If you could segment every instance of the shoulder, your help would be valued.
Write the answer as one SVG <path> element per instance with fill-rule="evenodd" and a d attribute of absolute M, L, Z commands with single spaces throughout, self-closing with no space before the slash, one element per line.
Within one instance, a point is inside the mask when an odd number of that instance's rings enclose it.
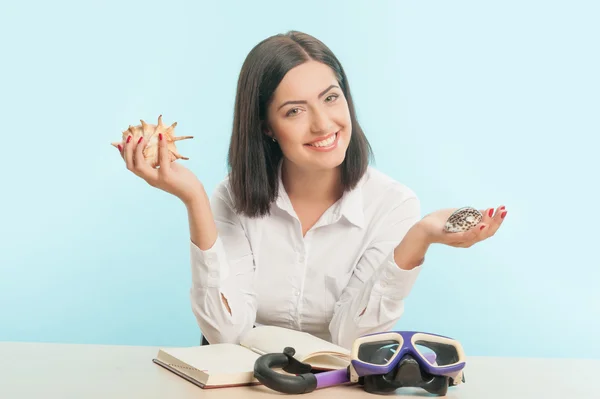
<path fill-rule="evenodd" d="M 226 175 L 220 182 L 219 181 L 210 195 L 212 206 L 219 204 L 224 205 L 228 208 L 233 209 L 234 199 L 230 183 L 229 175 Z"/>
<path fill-rule="evenodd" d="M 394 226 L 398 223 L 402 222 L 411 221 L 415 222 L 421 217 L 421 207 L 419 199 L 415 191 L 405 184 L 382 172 L 370 166 L 360 182 L 360 189 L 362 200 L 362 206 L 365 223 L 375 228 L 378 226 Z"/>
<path fill-rule="evenodd" d="M 410 187 L 375 168 L 370 166 L 361 180 L 360 184 L 365 206 L 373 205 L 373 203 L 378 203 L 381 205 L 387 205 L 393 207 L 400 205 L 407 201 L 414 202 L 418 204 L 419 200 L 417 195 Z"/>
<path fill-rule="evenodd" d="M 212 196 L 226 196 L 227 198 L 231 198 L 231 189 L 229 175 L 227 175 L 220 180 L 216 185 L 213 191 Z"/>

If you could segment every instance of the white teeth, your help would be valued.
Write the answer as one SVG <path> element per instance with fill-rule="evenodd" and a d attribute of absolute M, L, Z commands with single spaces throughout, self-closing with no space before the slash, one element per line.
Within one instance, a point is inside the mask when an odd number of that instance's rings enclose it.
<path fill-rule="evenodd" d="M 314 143 L 310 144 L 309 145 L 317 147 L 326 147 L 332 145 L 335 140 L 337 136 L 337 133 L 332 136 L 329 139 Z"/>

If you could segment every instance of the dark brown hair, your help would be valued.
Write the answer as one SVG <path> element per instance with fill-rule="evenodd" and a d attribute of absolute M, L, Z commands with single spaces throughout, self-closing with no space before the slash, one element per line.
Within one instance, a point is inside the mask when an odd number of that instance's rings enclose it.
<path fill-rule="evenodd" d="M 341 181 L 344 191 L 353 189 L 365 172 L 373 155 L 370 145 L 357 121 L 356 115 L 347 78 L 341 64 L 329 48 L 319 40 L 303 32 L 291 31 L 285 34 L 277 34 L 262 41 L 251 50 L 244 62 L 239 76 L 236 94 L 232 135 L 228 152 L 229 180 L 232 191 L 235 211 L 251 217 L 268 215 L 271 203 L 276 200 L 278 193 L 278 167 L 283 155 L 278 143 L 274 142 L 264 132 L 266 125 L 267 109 L 274 92 L 287 72 L 300 64 L 313 60 L 326 64 L 334 71 L 348 104 L 352 127 L 351 139 L 341 169 Z"/>

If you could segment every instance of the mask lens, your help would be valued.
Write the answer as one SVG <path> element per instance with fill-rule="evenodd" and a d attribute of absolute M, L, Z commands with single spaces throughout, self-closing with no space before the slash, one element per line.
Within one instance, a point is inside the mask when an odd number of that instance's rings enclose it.
<path fill-rule="evenodd" d="M 459 355 L 456 346 L 449 344 L 420 340 L 414 343 L 419 352 L 430 364 L 440 366 L 446 366 L 455 364 L 459 362 Z M 431 360 L 433 357 L 434 361 Z"/>
<path fill-rule="evenodd" d="M 357 358 L 363 362 L 378 365 L 384 365 L 388 364 L 395 354 L 399 347 L 399 342 L 394 340 L 388 340 L 376 342 L 364 343 L 359 346 Z"/>
<path fill-rule="evenodd" d="M 429 364 L 433 365 L 437 365 L 437 353 L 428 347 L 423 345 L 417 344 L 415 346 L 419 353 L 426 359 Z"/>

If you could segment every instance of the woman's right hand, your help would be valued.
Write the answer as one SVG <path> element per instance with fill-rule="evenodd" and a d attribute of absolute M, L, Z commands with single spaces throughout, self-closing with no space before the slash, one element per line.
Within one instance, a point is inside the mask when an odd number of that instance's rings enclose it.
<path fill-rule="evenodd" d="M 174 195 L 179 198 L 186 204 L 190 204 L 199 195 L 201 195 L 203 189 L 202 184 L 196 176 L 188 169 L 176 162 L 171 162 L 166 140 L 160 134 L 158 144 L 158 148 L 159 168 L 154 168 L 144 159 L 142 151 L 146 145 L 143 136 L 137 141 L 133 140 L 131 136 L 121 144 L 119 151 L 126 164 L 127 169 L 143 179 L 152 186 Z"/>

